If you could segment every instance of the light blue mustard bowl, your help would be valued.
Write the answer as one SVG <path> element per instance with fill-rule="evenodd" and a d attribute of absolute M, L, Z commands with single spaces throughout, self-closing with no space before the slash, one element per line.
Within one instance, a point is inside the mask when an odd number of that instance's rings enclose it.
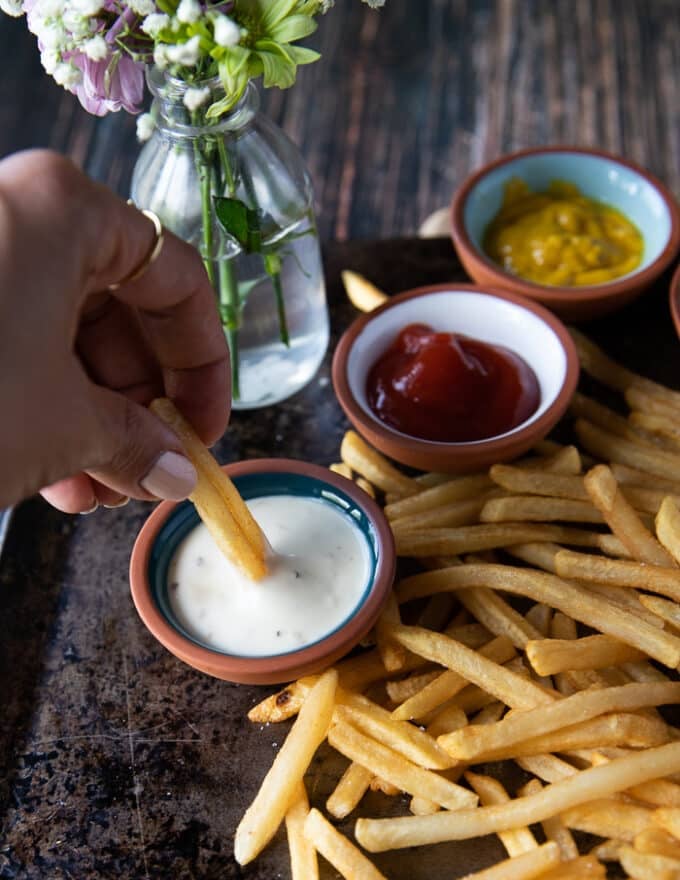
<path fill-rule="evenodd" d="M 674 198 L 663 184 L 642 168 L 622 158 L 596 150 L 577 147 L 545 147 L 525 150 L 505 156 L 487 165 L 468 178 L 454 195 L 451 210 L 451 227 L 453 242 L 464 268 L 481 285 L 499 287 L 541 302 L 563 317 L 572 320 L 586 320 L 614 311 L 643 293 L 673 262 L 680 248 L 680 212 Z M 640 231 L 645 241 L 642 262 L 635 270 L 617 279 L 602 284 L 584 287 L 554 287 L 537 284 L 513 275 L 491 260 L 483 251 L 482 244 L 486 228 L 500 209 L 506 185 L 513 178 L 521 178 L 533 191 L 544 191 L 555 179 L 575 184 L 585 196 L 615 208 L 625 215 Z"/>

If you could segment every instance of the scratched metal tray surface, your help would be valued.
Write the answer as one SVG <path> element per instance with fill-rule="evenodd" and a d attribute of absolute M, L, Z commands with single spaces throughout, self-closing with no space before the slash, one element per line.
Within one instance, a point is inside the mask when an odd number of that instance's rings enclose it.
<path fill-rule="evenodd" d="M 269 880 L 290 878 L 285 840 L 282 833 L 254 864 L 240 869 L 231 855 L 233 831 L 285 735 L 286 726 L 261 727 L 247 722 L 246 711 L 273 689 L 234 685 L 211 679 L 180 663 L 151 637 L 137 617 L 128 592 L 127 566 L 133 541 L 150 508 L 140 503 L 86 517 L 65 517 L 35 498 L 16 508 L 0 566 L 0 878 L 79 880 L 172 878 L 176 880 Z M 330 355 L 311 386 L 285 403 L 264 411 L 234 414 L 231 427 L 216 451 L 222 461 L 279 454 L 328 464 L 337 458 L 340 438 L 347 425 L 329 385 Z M 420 284 L 465 279 L 448 241 L 399 241 L 334 244 L 324 250 L 335 341 L 354 315 L 343 296 L 338 273 L 343 267 L 361 271 L 390 293 Z M 680 387 L 680 346 L 669 320 L 666 276 L 646 297 L 611 317 L 582 327 L 626 365 L 674 387 Z M 479 840 L 377 855 L 374 861 L 391 880 L 451 880 L 491 863 L 503 854 L 495 836 Z M 307 780 L 312 802 L 321 807 L 343 765 L 329 748 L 320 749 Z M 375 815 L 386 810 L 406 811 L 406 800 L 367 796 L 357 814 Z M 512 790 L 523 780 L 519 774 L 505 780 Z M 350 833 L 355 814 L 340 827 Z M 325 864 L 324 880 L 338 876 Z"/>

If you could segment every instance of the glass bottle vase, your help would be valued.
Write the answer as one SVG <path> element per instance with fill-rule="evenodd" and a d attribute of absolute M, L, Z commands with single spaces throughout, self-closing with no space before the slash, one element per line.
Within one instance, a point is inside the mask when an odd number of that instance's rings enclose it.
<path fill-rule="evenodd" d="M 187 84 L 151 67 L 146 76 L 154 98 L 152 109 L 155 125 L 152 136 L 143 147 L 134 168 L 130 195 L 138 207 L 154 210 L 166 227 L 199 249 L 215 293 L 231 351 L 233 408 L 246 409 L 277 403 L 301 389 L 314 376 L 326 352 L 329 338 L 329 323 L 319 241 L 315 223 L 311 181 L 298 150 L 282 130 L 258 110 L 259 98 L 251 83 L 236 106 L 216 120 L 207 120 L 205 110 L 225 96 L 218 78 L 193 86 L 190 94 Z"/>

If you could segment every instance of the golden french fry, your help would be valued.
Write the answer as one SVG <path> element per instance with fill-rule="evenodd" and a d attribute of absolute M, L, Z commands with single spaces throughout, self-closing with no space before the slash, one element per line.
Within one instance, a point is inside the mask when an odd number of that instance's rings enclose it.
<path fill-rule="evenodd" d="M 664 807 L 654 811 L 652 816 L 654 823 L 665 830 L 676 838 L 680 840 L 680 808 Z"/>
<path fill-rule="evenodd" d="M 311 845 L 347 880 L 386 880 L 384 875 L 342 834 L 329 823 L 317 809 L 311 809 L 305 822 L 304 832 Z"/>
<path fill-rule="evenodd" d="M 671 480 L 677 480 L 677 475 L 680 471 L 680 455 L 668 452 L 664 450 L 635 443 L 610 433 L 583 419 L 578 419 L 573 427 L 582 445 L 599 459 L 623 464 Z"/>
<path fill-rule="evenodd" d="M 551 868 L 559 865 L 561 858 L 557 844 L 548 842 L 531 850 L 504 860 L 489 868 L 470 874 L 466 874 L 462 880 L 532 880 L 532 878 L 545 877 Z"/>
<path fill-rule="evenodd" d="M 348 479 L 352 480 L 353 474 L 351 468 L 344 462 L 339 462 L 337 463 L 333 463 L 329 466 L 329 470 Z"/>
<path fill-rule="evenodd" d="M 610 466 L 613 473 L 621 486 L 626 486 L 638 488 L 644 487 L 667 494 L 676 495 L 680 495 L 680 480 L 675 480 L 656 475 L 621 463 L 612 462 Z"/>
<path fill-rule="evenodd" d="M 639 598 L 641 603 L 650 611 L 663 619 L 668 624 L 677 630 L 680 629 L 680 606 L 675 602 L 656 596 L 650 596 L 646 594 L 641 594 Z"/>
<path fill-rule="evenodd" d="M 579 856 L 578 848 L 571 832 L 559 816 L 554 816 L 546 819 L 541 823 L 547 840 L 552 840 L 557 844 L 563 861 L 577 860 Z M 518 795 L 524 796 L 540 792 L 543 788 L 542 783 L 535 777 L 519 790 Z"/>
<path fill-rule="evenodd" d="M 507 497 L 489 499 L 484 505 L 480 514 L 480 521 L 489 523 L 530 521 L 545 522 L 555 521 L 589 523 L 600 523 L 604 521 L 601 513 L 590 502 L 573 499 L 533 495 L 515 495 Z"/>
<path fill-rule="evenodd" d="M 488 497 L 491 493 L 486 493 L 478 497 L 453 501 L 424 511 L 420 511 L 391 520 L 390 524 L 394 532 L 420 531 L 434 527 L 452 527 L 472 524 L 476 523 Z"/>
<path fill-rule="evenodd" d="M 375 630 L 377 646 L 385 668 L 388 672 L 393 672 L 402 668 L 406 659 L 406 652 L 404 648 L 393 641 L 389 636 L 389 625 L 401 622 L 398 604 L 395 595 L 391 593 L 377 622 Z"/>
<path fill-rule="evenodd" d="M 412 797 L 409 804 L 409 809 L 412 814 L 417 815 L 430 815 L 440 810 L 439 806 L 435 803 L 426 799 L 418 797 Z"/>
<path fill-rule="evenodd" d="M 255 580 L 262 578 L 266 573 L 265 552 L 265 541 L 260 529 L 235 486 L 169 398 L 158 398 L 150 404 L 151 411 L 170 427 L 180 440 L 197 473 L 198 479 L 196 487 L 190 496 L 201 518 L 223 553 Z"/>
<path fill-rule="evenodd" d="M 395 589 L 400 602 L 429 595 L 441 591 L 457 590 L 472 587 L 488 587 L 526 596 L 534 600 L 548 604 L 573 618 L 639 649 L 673 669 L 680 663 L 680 639 L 653 626 L 623 609 L 616 606 L 574 583 L 548 573 L 506 565 L 484 564 L 465 564 L 446 569 L 415 575 L 401 581 Z"/>
<path fill-rule="evenodd" d="M 361 477 L 357 477 L 355 480 L 356 485 L 369 495 L 371 498 L 376 499 L 376 493 L 374 488 L 372 484 L 367 480 Z"/>
<path fill-rule="evenodd" d="M 385 685 L 388 696 L 392 702 L 400 704 L 409 700 L 413 697 L 418 695 L 421 691 L 431 683 L 440 677 L 442 673 L 439 669 L 430 669 L 425 672 L 415 672 L 403 679 L 396 681 L 388 681 Z"/>
<path fill-rule="evenodd" d="M 677 563 L 680 564 L 680 510 L 677 504 L 670 498 L 666 498 L 662 503 L 656 518 L 656 531 L 658 539 Z"/>
<path fill-rule="evenodd" d="M 477 797 L 472 792 L 431 771 L 418 766 L 383 744 L 365 735 L 342 720 L 333 724 L 328 734 L 328 741 L 331 746 L 351 760 L 370 769 L 376 774 L 399 789 L 412 795 L 430 800 L 450 810 L 457 810 L 477 804 Z"/>
<path fill-rule="evenodd" d="M 369 786 L 373 775 L 372 771 L 356 763 L 350 763 L 326 802 L 326 808 L 331 815 L 338 819 L 345 818 L 359 803 Z"/>
<path fill-rule="evenodd" d="M 680 601 L 680 569 L 628 560 L 617 560 L 561 549 L 555 554 L 554 565 L 556 573 L 562 577 L 593 581 L 620 587 L 635 587 L 663 594 Z"/>
<path fill-rule="evenodd" d="M 622 866 L 632 880 L 675 880 L 680 877 L 680 860 L 660 855 L 637 852 L 632 846 L 622 846 L 619 852 L 619 859 Z"/>
<path fill-rule="evenodd" d="M 624 393 L 625 399 L 631 410 L 640 412 L 669 418 L 678 420 L 678 409 L 679 403 L 675 400 L 671 401 L 663 394 L 649 392 L 638 386 L 635 385 L 628 388 Z"/>
<path fill-rule="evenodd" d="M 234 848 L 236 861 L 243 866 L 253 860 L 272 838 L 284 817 L 296 790 L 316 750 L 325 737 L 332 717 L 338 674 L 333 668 L 323 674 L 309 692 L 291 729 L 267 774 L 253 802 L 244 815 L 236 831 Z"/>
<path fill-rule="evenodd" d="M 621 848 L 626 845 L 623 841 L 615 839 L 608 839 L 599 844 L 590 851 L 601 861 L 619 861 Z"/>
<path fill-rule="evenodd" d="M 492 590 L 481 588 L 473 588 L 459 593 L 459 602 L 482 624 L 495 635 L 507 637 L 514 646 L 519 648 L 524 649 L 528 641 L 541 638 L 541 633 L 533 627 L 529 621 L 513 608 L 500 596 Z"/>
<path fill-rule="evenodd" d="M 633 843 L 634 849 L 638 852 L 665 856 L 669 858 L 680 859 L 680 841 L 667 832 L 659 828 L 649 827 L 644 829 L 634 838 Z"/>
<path fill-rule="evenodd" d="M 382 291 L 360 274 L 350 270 L 343 270 L 341 273 L 341 278 L 349 300 L 359 311 L 365 312 L 369 312 L 388 301 L 389 297 Z"/>
<path fill-rule="evenodd" d="M 642 562 L 663 566 L 672 566 L 676 564 L 672 558 L 645 527 L 637 514 L 623 496 L 617 482 L 610 469 L 605 465 L 598 465 L 589 471 L 584 478 L 584 484 L 593 502 L 602 514 L 613 533 L 621 540 L 633 557 Z"/>
<path fill-rule="evenodd" d="M 438 739 L 439 744 L 452 756 L 462 761 L 470 761 L 482 754 L 503 750 L 532 738 L 577 724 L 607 713 L 635 711 L 644 707 L 671 704 L 680 701 L 680 682 L 654 683 L 634 683 L 593 691 L 580 692 L 556 702 L 525 711 L 517 711 L 495 724 L 481 727 L 469 726 Z"/>
<path fill-rule="evenodd" d="M 529 773 L 533 774 L 542 780 L 551 783 L 556 782 L 574 775 L 578 772 L 577 768 L 562 759 L 550 754 L 542 754 L 544 755 L 523 756 L 519 756 L 514 760 L 522 769 Z"/>
<path fill-rule="evenodd" d="M 612 798 L 601 798 L 581 804 L 563 812 L 561 817 L 566 826 L 572 829 L 589 833 L 602 837 L 614 837 L 631 843 L 636 836 L 650 825 L 652 811 L 648 808 Z"/>
<path fill-rule="evenodd" d="M 489 475 L 493 481 L 503 488 L 519 494 L 532 494 L 587 501 L 588 497 L 581 476 L 569 474 L 558 474 L 547 472 L 529 470 L 510 465 L 498 464 L 492 466 L 489 471 Z"/>
<path fill-rule="evenodd" d="M 417 482 L 401 473 L 379 453 L 371 447 L 354 431 L 347 431 L 341 445 L 341 458 L 348 466 L 381 490 L 395 492 L 401 495 L 414 495 L 422 489 Z"/>
<path fill-rule="evenodd" d="M 396 542 L 398 555 L 419 557 L 469 553 L 537 541 L 544 541 L 597 548 L 601 546 L 601 538 L 607 537 L 592 531 L 561 525 L 537 523 L 485 523 L 477 525 L 431 529 L 421 532 L 412 531 L 398 536 Z"/>
<path fill-rule="evenodd" d="M 433 662 L 439 663 L 456 672 L 468 681 L 475 684 L 510 706 L 517 708 L 531 708 L 535 706 L 552 702 L 555 698 L 545 689 L 474 651 L 447 636 L 417 627 L 402 626 L 393 627 L 393 636 L 406 647 Z"/>
<path fill-rule="evenodd" d="M 528 642 L 525 649 L 527 657 L 535 671 L 542 676 L 549 675 L 568 670 L 598 669 L 629 661 L 644 659 L 644 654 L 638 650 L 606 635 L 594 635 L 575 640 L 543 639 Z"/>
<path fill-rule="evenodd" d="M 642 443 L 650 446 L 650 440 L 646 439 L 643 433 L 635 430 L 625 417 L 619 414 L 595 400 L 577 392 L 573 397 L 570 403 L 570 411 L 573 416 L 584 419 L 611 433 L 636 443 Z"/>
<path fill-rule="evenodd" d="M 652 433 L 669 442 L 667 445 L 669 449 L 680 451 L 680 418 L 663 415 L 656 415 L 634 411 L 629 416 L 630 423 L 634 426 Z"/>
<path fill-rule="evenodd" d="M 280 722 L 296 715 L 299 711 L 309 690 L 316 680 L 314 677 L 300 679 L 276 693 L 266 698 L 252 708 L 248 713 L 249 721 L 262 724 Z"/>
<path fill-rule="evenodd" d="M 606 797 L 646 781 L 680 771 L 680 743 L 673 743 L 637 752 L 604 765 L 590 768 L 547 786 L 539 793 L 501 805 L 440 812 L 431 816 L 419 817 L 411 816 L 388 819 L 358 819 L 355 828 L 356 838 L 363 847 L 372 852 L 471 838 L 532 824 L 586 802 Z"/>
<path fill-rule="evenodd" d="M 453 670 L 448 670 L 437 674 L 436 678 L 426 684 L 393 711 L 391 717 L 397 720 L 408 720 L 420 718 L 437 708 L 457 694 L 469 684 L 468 680 Z M 515 653 L 512 643 L 506 636 L 499 636 L 480 649 L 480 655 L 497 663 L 502 664 L 513 657 Z"/>
<path fill-rule="evenodd" d="M 561 863 L 556 867 L 549 870 L 541 876 L 542 880 L 600 880 L 605 880 L 607 875 L 605 867 L 600 863 L 595 855 L 589 854 Z"/>
<path fill-rule="evenodd" d="M 293 799 L 285 815 L 285 821 L 291 865 L 291 880 L 318 880 L 319 874 L 317 856 L 314 848 L 304 833 L 304 825 L 309 812 L 309 804 L 304 784 L 301 780 L 294 794 Z"/>
<path fill-rule="evenodd" d="M 495 778 L 467 771 L 464 777 L 479 797 L 481 804 L 485 806 L 495 804 L 508 803 L 511 799 L 502 784 Z M 516 856 L 537 848 L 538 844 L 532 832 L 527 826 L 507 831 L 499 832 L 499 837 L 510 857 Z"/>
<path fill-rule="evenodd" d="M 552 609 L 546 605 L 541 603 L 536 603 L 528 610 L 525 616 L 527 622 L 544 638 L 548 636 L 550 632 L 551 623 L 553 615 Z"/>
<path fill-rule="evenodd" d="M 418 493 L 386 505 L 384 509 L 385 515 L 392 521 L 419 513 L 423 513 L 457 501 L 464 501 L 476 497 L 493 486 L 492 481 L 487 474 L 474 474 L 456 478 L 448 476 L 447 481 L 425 489 L 421 489 Z"/>

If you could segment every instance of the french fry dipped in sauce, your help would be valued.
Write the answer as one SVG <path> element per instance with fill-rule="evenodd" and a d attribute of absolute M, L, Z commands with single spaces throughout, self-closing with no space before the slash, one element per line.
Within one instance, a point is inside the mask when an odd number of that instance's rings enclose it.
<path fill-rule="evenodd" d="M 265 558 L 269 549 L 264 535 L 232 482 L 173 403 L 168 398 L 158 398 L 151 403 L 150 409 L 177 434 L 198 475 L 197 485 L 189 497 L 194 504 L 201 519 L 224 555 L 240 568 L 252 580 L 261 580 L 268 573 Z"/>

